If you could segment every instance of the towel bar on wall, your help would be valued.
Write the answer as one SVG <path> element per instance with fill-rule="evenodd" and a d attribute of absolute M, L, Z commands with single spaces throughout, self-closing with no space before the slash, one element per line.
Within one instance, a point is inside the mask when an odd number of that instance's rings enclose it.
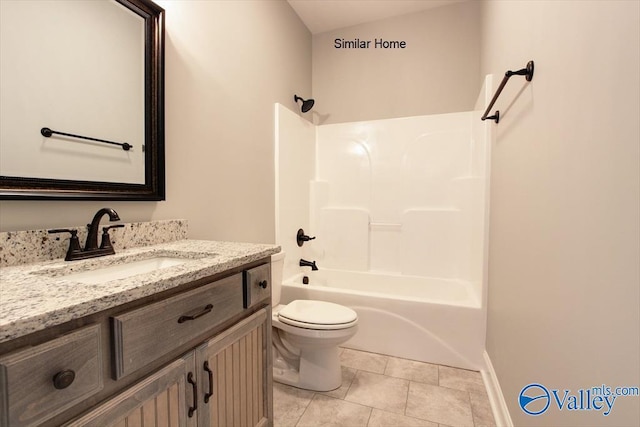
<path fill-rule="evenodd" d="M 54 134 L 58 134 L 60 135 L 82 139 L 87 140 L 104 143 L 121 146 L 124 151 L 129 151 L 133 146 L 127 143 L 122 143 L 116 142 L 100 139 L 67 133 L 52 130 L 44 126 L 41 130 L 41 134 L 46 137 L 50 137 Z"/>
<path fill-rule="evenodd" d="M 488 116 L 489 113 L 505 86 L 510 77 L 514 75 L 524 75 L 526 80 L 531 81 L 533 76 L 534 70 L 534 61 L 529 61 L 526 66 L 526 67 L 517 71 L 507 71 L 501 83 L 493 97 L 489 105 L 481 118 L 482 121 L 487 120 L 485 119 L 495 120 L 496 123 L 499 123 L 500 114 L 498 109 L 492 116 Z"/>

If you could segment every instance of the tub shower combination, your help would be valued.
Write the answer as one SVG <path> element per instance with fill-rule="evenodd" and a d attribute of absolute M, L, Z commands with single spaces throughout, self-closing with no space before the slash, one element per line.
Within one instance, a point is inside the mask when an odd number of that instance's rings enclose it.
<path fill-rule="evenodd" d="M 282 299 L 284 303 L 299 299 L 312 299 L 332 302 L 352 308 L 358 313 L 359 331 L 344 346 L 398 357 L 471 369 L 482 369 L 486 321 L 486 260 L 488 140 L 489 130 L 480 119 L 480 111 L 315 126 L 281 105 L 276 105 L 276 213 L 278 242 L 286 253 Z M 296 230 L 302 227 L 317 238 L 300 246 L 296 243 Z M 318 271 L 298 265 L 300 258 L 317 262 Z"/>

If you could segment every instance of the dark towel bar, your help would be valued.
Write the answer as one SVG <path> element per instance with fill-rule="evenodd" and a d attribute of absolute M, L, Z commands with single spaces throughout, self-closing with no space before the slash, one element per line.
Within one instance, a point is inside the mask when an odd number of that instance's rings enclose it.
<path fill-rule="evenodd" d="M 66 133 L 52 130 L 44 126 L 41 130 L 41 134 L 46 137 L 50 137 L 54 134 L 56 134 L 87 140 L 105 143 L 115 145 L 121 146 L 123 150 L 128 151 L 134 146 L 127 143 L 122 143 L 105 140 L 89 137 Z"/>
<path fill-rule="evenodd" d="M 531 81 L 533 76 L 534 70 L 534 61 L 529 61 L 526 66 L 526 67 L 517 71 L 507 71 L 501 83 L 491 101 L 489 105 L 481 118 L 482 121 L 487 120 L 485 119 L 495 120 L 496 123 L 499 123 L 500 114 L 498 109 L 492 116 L 487 116 L 498 98 L 510 77 L 514 75 L 524 75 L 527 81 Z"/>

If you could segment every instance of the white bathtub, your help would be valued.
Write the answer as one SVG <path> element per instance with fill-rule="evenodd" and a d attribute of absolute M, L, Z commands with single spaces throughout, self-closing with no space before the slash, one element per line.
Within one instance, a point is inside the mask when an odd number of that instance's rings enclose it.
<path fill-rule="evenodd" d="M 452 280 L 325 269 L 297 275 L 284 281 L 282 292 L 282 302 L 286 303 L 298 299 L 312 299 L 332 302 L 351 307 L 359 314 L 359 332 L 343 346 L 345 347 L 421 361 L 477 370 L 484 368 L 483 359 L 485 336 L 485 310 L 481 308 L 472 286 L 468 283 Z M 303 275 L 309 276 L 309 285 L 302 284 Z"/>

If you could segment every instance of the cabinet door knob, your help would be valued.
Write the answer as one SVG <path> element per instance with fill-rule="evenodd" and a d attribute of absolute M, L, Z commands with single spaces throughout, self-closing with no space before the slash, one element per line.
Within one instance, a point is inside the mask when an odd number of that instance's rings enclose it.
<path fill-rule="evenodd" d="M 266 289 L 268 285 L 268 281 L 267 280 L 263 280 L 258 283 L 258 286 L 264 289 Z"/>
<path fill-rule="evenodd" d="M 55 374 L 53 378 L 53 383 L 55 388 L 60 390 L 66 388 L 72 384 L 75 378 L 75 372 L 72 370 L 64 370 Z"/>

